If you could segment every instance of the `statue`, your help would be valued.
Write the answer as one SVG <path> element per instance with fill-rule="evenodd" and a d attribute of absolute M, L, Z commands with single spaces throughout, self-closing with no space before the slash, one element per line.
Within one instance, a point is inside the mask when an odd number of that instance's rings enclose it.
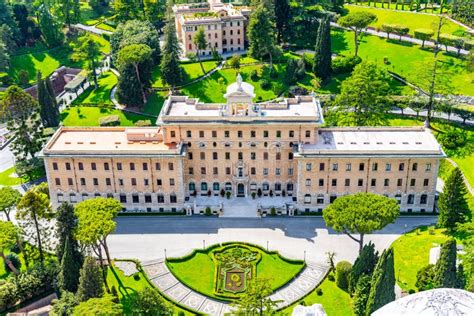
<path fill-rule="evenodd" d="M 242 82 L 242 78 L 240 74 L 241 73 L 238 73 L 236 81 L 238 86 L 238 89 L 239 91 L 243 91 L 242 84 L 243 80 Z"/>

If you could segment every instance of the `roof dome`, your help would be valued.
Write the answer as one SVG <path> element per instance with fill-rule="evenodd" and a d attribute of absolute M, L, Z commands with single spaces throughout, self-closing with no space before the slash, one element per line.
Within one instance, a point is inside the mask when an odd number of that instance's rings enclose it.
<path fill-rule="evenodd" d="M 255 97 L 253 85 L 250 84 L 242 81 L 242 76 L 241 78 L 240 72 L 237 76 L 236 82 L 233 83 L 228 86 L 226 90 L 226 94 L 223 96 L 227 98 L 228 96 L 235 95 L 244 95 L 248 96 Z"/>
<path fill-rule="evenodd" d="M 392 302 L 382 307 L 373 313 L 372 316 L 382 316 L 386 315 L 395 316 L 421 316 L 444 315 L 448 316 L 473 315 L 474 313 L 474 294 L 464 290 L 443 288 L 424 291 L 409 295 Z"/>

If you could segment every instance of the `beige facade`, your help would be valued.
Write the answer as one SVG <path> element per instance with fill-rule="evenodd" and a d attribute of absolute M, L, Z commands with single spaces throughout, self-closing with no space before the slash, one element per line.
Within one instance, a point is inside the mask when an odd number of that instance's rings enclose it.
<path fill-rule="evenodd" d="M 433 135 L 423 128 L 320 128 L 323 120 L 318 100 L 311 96 L 302 96 L 281 101 L 256 104 L 252 102 L 254 95 L 252 86 L 242 81 L 239 75 L 236 83 L 230 85 L 225 96 L 227 104 L 208 104 L 183 96 L 171 96 L 164 104 L 155 127 L 143 128 L 61 128 L 48 143 L 43 151 L 52 200 L 55 206 L 64 201 L 75 202 L 96 196 L 109 196 L 119 199 L 128 211 L 176 211 L 184 209 L 190 214 L 197 209 L 196 200 L 210 201 L 228 191 L 232 196 L 250 199 L 254 196 L 259 205 L 275 199 L 285 199 L 285 205 L 280 212 L 292 214 L 296 208 L 301 212 L 322 210 L 339 196 L 360 192 L 371 192 L 397 198 L 403 211 L 433 211 L 439 160 L 444 154 Z"/>
<path fill-rule="evenodd" d="M 231 4 L 224 4 L 219 1 L 209 1 L 209 2 L 185 4 L 178 4 L 173 7 L 175 15 L 176 30 L 178 38 L 182 46 L 183 54 L 198 53 L 193 41 L 195 33 L 201 28 L 205 31 L 208 46 L 206 50 L 200 51 L 200 55 L 212 55 L 212 50 L 220 53 L 244 51 L 245 47 L 245 32 L 250 10 L 245 7 L 235 7 Z"/>

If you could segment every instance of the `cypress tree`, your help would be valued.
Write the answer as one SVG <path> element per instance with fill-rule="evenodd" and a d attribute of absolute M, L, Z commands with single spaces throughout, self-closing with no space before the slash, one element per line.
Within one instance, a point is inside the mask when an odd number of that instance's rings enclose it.
<path fill-rule="evenodd" d="M 370 287 L 371 277 L 367 275 L 361 275 L 355 287 L 355 293 L 352 301 L 353 303 L 353 308 L 355 315 L 360 316 L 365 316 L 366 312 L 366 306 L 370 291 Z"/>
<path fill-rule="evenodd" d="M 330 25 L 330 21 L 328 16 L 321 19 L 319 25 L 316 40 L 315 53 L 314 60 L 313 71 L 315 75 L 323 80 L 327 79 L 331 73 L 331 65 L 332 61 L 331 56 L 331 48 Z"/>
<path fill-rule="evenodd" d="M 371 242 L 368 244 L 364 245 L 361 253 L 356 260 L 353 265 L 349 279 L 349 291 L 352 295 L 356 289 L 357 284 L 360 277 L 364 275 L 371 276 L 377 263 L 378 259 L 378 253 L 375 249 L 375 245 Z"/>
<path fill-rule="evenodd" d="M 47 106 L 48 116 L 48 127 L 55 127 L 59 125 L 60 119 L 60 114 L 58 105 L 50 77 L 49 75 L 45 80 L 44 83 L 48 98 Z"/>
<path fill-rule="evenodd" d="M 74 251 L 71 245 L 70 241 L 70 237 L 68 236 L 65 241 L 63 254 L 60 265 L 60 269 L 58 277 L 58 286 L 61 290 L 71 292 L 76 292 L 78 287 L 78 283 L 80 271 L 80 262 L 76 261 L 73 253 Z"/>
<path fill-rule="evenodd" d="M 42 78 L 42 73 L 38 71 L 37 74 L 37 98 L 39 106 L 41 120 L 44 126 L 47 120 L 47 113 L 45 105 L 47 102 L 48 97 L 47 96 L 47 92 L 45 88 L 44 81 Z"/>
<path fill-rule="evenodd" d="M 466 285 L 466 276 L 464 270 L 463 264 L 461 262 L 458 266 L 456 276 L 456 288 L 463 289 L 465 289 Z"/>
<path fill-rule="evenodd" d="M 74 212 L 74 208 L 71 204 L 67 203 L 62 203 L 58 208 L 56 212 L 56 233 L 58 240 L 58 244 L 56 249 L 56 253 L 58 258 L 62 258 L 64 252 L 66 239 L 69 239 L 69 244 L 72 250 L 76 262 L 77 260 L 81 266 L 82 265 L 83 259 L 82 255 L 79 250 L 79 246 L 77 242 L 73 236 L 74 230 L 76 229 L 78 220 Z"/>
<path fill-rule="evenodd" d="M 439 212 L 438 223 L 441 227 L 447 228 L 450 230 L 454 229 L 458 223 L 464 223 L 469 213 L 469 208 L 465 197 L 467 192 L 461 170 L 459 168 L 455 168 L 448 177 L 444 185 L 443 191 L 440 195 L 438 203 Z"/>
<path fill-rule="evenodd" d="M 168 85 L 173 89 L 180 84 L 182 80 L 183 74 L 179 61 L 180 61 L 180 53 L 181 51 L 176 34 L 174 18 L 170 18 L 167 23 L 164 30 L 164 44 L 162 54 L 161 65 L 160 63 L 162 78 L 163 82 Z"/>
<path fill-rule="evenodd" d="M 368 316 L 378 309 L 394 300 L 395 300 L 395 282 L 394 265 L 393 248 L 389 248 L 383 252 L 375 268 L 371 282 L 371 288 L 366 308 L 366 315 Z"/>
<path fill-rule="evenodd" d="M 78 301 L 82 302 L 86 301 L 91 298 L 97 298 L 102 296 L 104 292 L 103 288 L 104 285 L 99 265 L 97 264 L 95 259 L 91 257 L 87 257 L 84 262 L 83 266 L 80 272 L 79 285 L 77 293 Z"/>
<path fill-rule="evenodd" d="M 435 288 L 455 288 L 457 283 L 456 266 L 456 242 L 454 239 L 450 239 L 441 246 L 440 256 L 435 266 L 435 273 L 433 282 Z"/>

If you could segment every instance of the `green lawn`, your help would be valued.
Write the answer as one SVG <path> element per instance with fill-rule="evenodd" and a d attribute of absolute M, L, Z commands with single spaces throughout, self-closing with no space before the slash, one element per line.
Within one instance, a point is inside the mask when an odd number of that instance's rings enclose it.
<path fill-rule="evenodd" d="M 434 229 L 434 233 L 430 234 L 428 229 L 424 227 L 403 235 L 393 242 L 391 246 L 394 250 L 394 259 L 396 279 L 398 284 L 403 290 L 407 291 L 411 289 L 417 290 L 415 286 L 417 273 L 421 268 L 429 263 L 429 252 L 431 248 L 443 243 L 450 237 L 444 234 L 444 229 Z"/>
<path fill-rule="evenodd" d="M 210 254 L 210 250 L 196 252 L 194 255 L 185 261 L 175 262 L 168 260 L 167 265 L 171 272 L 184 283 L 195 290 L 205 295 L 215 298 L 214 289 L 215 265 Z M 257 265 L 257 278 L 268 279 L 272 289 L 276 289 L 284 285 L 302 269 L 303 263 L 290 263 L 282 259 L 278 254 L 268 253 L 261 251 L 262 259 Z"/>
<path fill-rule="evenodd" d="M 378 20 L 370 25 L 380 29 L 382 24 L 396 24 L 405 26 L 410 29 L 409 34 L 413 35 L 415 29 L 431 29 L 436 30 L 439 22 L 439 16 L 424 14 L 419 14 L 411 12 L 401 12 L 390 10 L 386 10 L 375 8 L 368 8 L 355 5 L 347 5 L 346 3 L 345 7 L 350 13 L 362 11 L 370 12 L 376 15 Z M 456 24 L 449 20 L 446 20 L 446 24 L 442 28 L 442 33 L 455 34 L 461 34 L 468 31 L 466 29 Z"/>
<path fill-rule="evenodd" d="M 81 2 L 80 8 L 81 12 L 81 17 L 80 22 L 86 25 L 94 25 L 98 23 L 103 19 L 112 15 L 113 14 L 112 10 L 108 10 L 104 15 L 100 16 L 95 13 L 92 9 L 87 1 L 83 1 L 85 2 Z"/>
<path fill-rule="evenodd" d="M 410 12 L 410 6 L 408 2 L 406 2 L 405 6 L 402 7 L 401 3 L 400 3 L 397 8 L 395 1 L 389 5 L 389 3 L 385 3 L 383 4 L 383 8 L 387 9 L 389 8 L 393 10 L 402 10 Z M 361 2 L 361 5 L 368 6 L 369 6 L 370 3 L 370 7 L 382 8 L 382 3 L 380 2 L 375 2 L 371 1 L 373 2 Z M 421 12 L 432 13 L 431 9 L 422 10 L 424 11 Z M 435 7 L 434 13 L 437 13 L 439 9 Z M 446 7 L 443 11 L 445 14 L 447 11 Z M 416 6 L 414 2 L 413 8 L 415 9 Z M 424 5 L 424 3 L 421 7 L 421 9 Z"/>
<path fill-rule="evenodd" d="M 433 57 L 432 51 L 423 49 L 419 46 L 395 40 L 386 41 L 386 39 L 375 36 L 365 35 L 362 40 L 359 49 L 359 56 L 363 59 L 371 60 L 377 62 L 379 65 L 404 77 L 409 81 L 415 84 L 420 81 L 420 69 L 427 61 L 431 61 Z M 474 95 L 474 81 L 471 73 L 467 71 L 467 62 L 461 59 L 443 53 L 438 56 L 442 64 L 442 69 L 449 73 L 449 77 L 453 87 L 453 93 L 469 95 Z M 354 49 L 353 36 L 352 32 L 335 29 L 332 32 L 332 51 L 335 53 L 348 56 L 353 55 Z M 384 57 L 388 58 L 389 64 L 384 64 Z"/>
<path fill-rule="evenodd" d="M 317 295 L 316 290 L 312 292 L 306 297 L 290 306 L 280 311 L 284 315 L 291 315 L 293 308 L 300 304 L 307 306 L 310 306 L 317 303 L 322 305 L 328 316 L 349 316 L 353 314 L 350 295 L 336 286 L 335 281 L 331 281 L 326 278 L 319 287 L 322 291 L 322 295 Z"/>
<path fill-rule="evenodd" d="M 115 31 L 115 28 L 109 25 L 102 22 L 102 23 L 97 24 L 96 27 L 103 30 L 113 32 Z"/>
<path fill-rule="evenodd" d="M 189 82 L 199 77 L 204 75 L 204 74 L 198 61 L 195 63 L 185 63 L 181 64 L 184 71 L 185 75 L 184 83 Z M 159 88 L 164 86 L 161 79 L 160 67 L 156 67 L 152 74 L 152 87 Z M 206 73 L 210 71 L 216 67 L 218 63 L 215 61 L 203 61 L 203 66 Z"/>
<path fill-rule="evenodd" d="M 11 66 L 8 74 L 14 79 L 18 79 L 18 75 L 21 70 L 27 70 L 29 77 L 29 83 L 33 85 L 36 81 L 36 72 L 40 70 L 43 76 L 49 76 L 54 70 L 63 65 L 70 67 L 83 68 L 83 63 L 72 60 L 72 48 L 75 43 L 73 42 L 69 44 L 65 44 L 60 47 L 49 49 L 38 50 L 38 47 L 33 48 L 31 52 L 25 52 L 22 54 L 11 56 Z M 94 35 L 93 38 L 99 43 L 102 53 L 106 53 L 110 52 L 110 44 L 102 37 Z"/>
<path fill-rule="evenodd" d="M 147 103 L 146 103 L 141 111 L 141 112 L 152 115 L 157 116 L 158 116 L 165 101 L 168 95 L 168 91 L 158 91 L 154 92 L 150 95 L 148 97 Z"/>
<path fill-rule="evenodd" d="M 149 283 L 147 279 L 142 272 L 138 272 L 137 274 L 139 278 L 137 280 L 132 276 L 125 276 L 121 270 L 115 267 L 114 269 L 108 268 L 107 279 L 110 289 L 113 285 L 116 288 L 120 299 L 120 302 L 123 306 L 125 315 L 130 315 L 132 310 L 131 303 L 133 299 L 136 292 L 145 288 L 145 287 L 149 287 L 153 288 L 154 286 Z M 195 315 L 175 305 L 173 305 L 174 309 L 174 315 L 180 312 L 184 312 L 185 315 Z"/>
<path fill-rule="evenodd" d="M 87 105 L 112 105 L 112 101 L 110 99 L 110 94 L 112 89 L 117 83 L 117 77 L 111 72 L 105 72 L 98 80 L 98 88 L 94 90 L 93 80 L 91 80 L 92 86 L 88 88 L 88 90 L 79 96 L 73 103 L 73 105 L 80 105 L 78 104 Z"/>
<path fill-rule="evenodd" d="M 11 167 L 11 168 L 5 170 L 1 172 L 0 173 L 0 186 L 13 186 L 28 182 L 27 178 L 19 178 L 15 173 L 15 167 Z M 42 170 L 36 170 L 33 175 L 32 174 L 33 179 L 38 179 L 45 176 L 44 169 L 40 169 Z"/>
<path fill-rule="evenodd" d="M 133 126 L 136 121 L 143 120 L 150 120 L 151 118 L 147 116 L 124 112 L 116 109 L 101 107 L 75 106 L 77 107 L 71 107 L 61 112 L 61 119 L 65 127 L 66 126 L 99 126 L 99 118 L 104 116 L 115 115 L 120 116 L 121 126 Z"/>

